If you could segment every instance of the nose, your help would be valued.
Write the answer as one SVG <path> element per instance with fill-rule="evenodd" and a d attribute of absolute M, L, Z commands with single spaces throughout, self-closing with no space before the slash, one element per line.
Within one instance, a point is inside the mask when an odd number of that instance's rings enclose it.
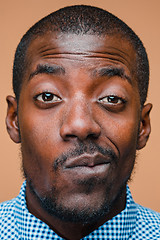
<path fill-rule="evenodd" d="M 82 102 L 71 104 L 69 108 L 69 109 L 65 115 L 63 123 L 61 127 L 60 132 L 61 137 L 65 140 L 68 140 L 72 138 L 76 138 L 80 140 L 84 140 L 88 138 L 98 138 L 101 132 L 101 129 L 99 124 L 94 120 L 92 112 L 90 107 L 85 103 L 81 101 Z"/>

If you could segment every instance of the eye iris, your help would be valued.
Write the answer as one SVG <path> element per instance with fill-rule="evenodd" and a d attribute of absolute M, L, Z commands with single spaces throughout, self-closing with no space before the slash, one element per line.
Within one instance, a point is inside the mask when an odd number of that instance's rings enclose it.
<path fill-rule="evenodd" d="M 114 97 L 115 96 L 111 96 L 109 97 L 108 98 L 108 102 L 113 103 L 117 103 L 118 102 L 118 98 Z"/>
<path fill-rule="evenodd" d="M 53 95 L 50 93 L 43 93 L 42 96 L 43 101 L 49 101 L 53 100 Z"/>

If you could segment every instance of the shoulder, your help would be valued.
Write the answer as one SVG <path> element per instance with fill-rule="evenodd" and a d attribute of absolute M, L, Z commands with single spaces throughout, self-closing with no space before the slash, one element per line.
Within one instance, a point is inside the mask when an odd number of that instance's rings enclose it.
<path fill-rule="evenodd" d="M 154 226 L 158 226 L 160 229 L 160 213 L 154 211 L 148 208 L 146 208 L 138 204 L 137 203 L 138 215 L 139 219 L 144 221 L 145 222 L 146 222 L 151 225 L 153 224 Z"/>
<path fill-rule="evenodd" d="M 0 204 L 0 233 L 1 239 L 19 239 L 18 235 L 17 234 L 17 230 L 15 214 L 15 210 L 16 198 L 12 199 L 12 200 L 1 203 Z"/>
<path fill-rule="evenodd" d="M 13 199 L 5 202 L 0 203 L 0 224 L 5 223 L 6 221 L 11 219 L 14 218 L 15 214 L 15 208 L 16 202 L 16 198 Z"/>
<path fill-rule="evenodd" d="M 25 190 L 26 184 L 25 180 L 23 184 L 22 184 L 20 192 L 18 196 L 8 201 L 7 201 L 0 203 L 0 221 L 3 221 L 3 219 L 8 218 L 10 216 L 15 217 L 18 211 L 19 212 L 21 213 L 22 209 L 22 205 L 26 203 L 24 203 L 25 201 Z"/>
<path fill-rule="evenodd" d="M 136 225 L 135 234 L 137 238 L 134 239 L 138 239 L 139 236 L 142 236 L 142 239 L 153 239 L 155 240 L 160 239 L 160 213 L 154 211 L 148 208 L 146 208 L 138 204 L 136 204 L 137 206 L 137 218 Z"/>
<path fill-rule="evenodd" d="M 16 198 L 13 199 L 5 202 L 0 203 L 0 219 L 1 219 L 5 216 L 6 216 L 12 212 L 14 211 L 15 204 L 16 200 Z"/>

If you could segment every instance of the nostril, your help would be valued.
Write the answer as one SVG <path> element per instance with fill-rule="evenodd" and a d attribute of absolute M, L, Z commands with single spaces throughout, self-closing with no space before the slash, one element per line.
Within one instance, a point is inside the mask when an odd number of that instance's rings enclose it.
<path fill-rule="evenodd" d="M 100 136 L 100 132 L 96 132 L 98 133 L 93 133 L 88 136 L 88 137 L 93 138 L 98 138 Z"/>
<path fill-rule="evenodd" d="M 66 134 L 65 139 L 72 139 L 77 138 L 77 136 L 72 134 Z"/>
<path fill-rule="evenodd" d="M 77 138 L 81 140 L 88 139 L 94 139 L 98 138 L 100 134 L 92 133 L 90 134 L 86 135 L 88 136 L 83 137 L 79 135 L 78 136 L 73 134 L 66 134 L 65 139 L 65 140 L 74 139 L 74 138 L 77 139 Z"/>

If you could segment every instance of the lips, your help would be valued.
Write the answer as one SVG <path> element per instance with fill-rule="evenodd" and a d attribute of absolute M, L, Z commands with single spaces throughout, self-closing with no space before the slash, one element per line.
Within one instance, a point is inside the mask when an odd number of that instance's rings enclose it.
<path fill-rule="evenodd" d="M 64 163 L 64 168 L 67 169 L 76 168 L 80 168 L 84 167 L 93 168 L 97 166 L 109 164 L 112 161 L 109 158 L 104 156 L 100 154 L 83 154 L 83 155 L 76 157 L 72 159 L 72 158 L 67 160 L 65 164 Z"/>

